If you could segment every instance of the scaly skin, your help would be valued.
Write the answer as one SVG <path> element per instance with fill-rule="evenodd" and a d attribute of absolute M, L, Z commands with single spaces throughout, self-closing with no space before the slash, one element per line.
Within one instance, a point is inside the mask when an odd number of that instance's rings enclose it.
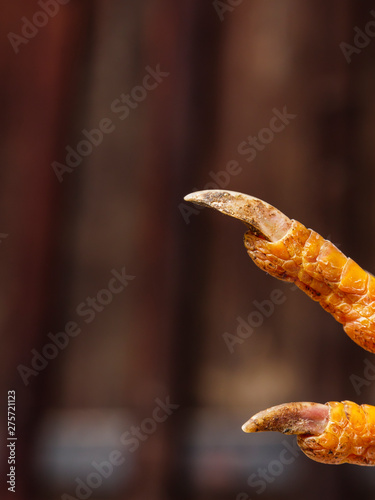
<path fill-rule="evenodd" d="M 316 461 L 328 464 L 339 464 L 346 463 L 371 466 L 375 465 L 375 407 L 367 405 L 358 405 L 350 401 L 329 402 L 324 405 L 316 403 L 287 403 L 263 411 L 253 416 L 242 428 L 245 432 L 278 431 L 287 434 L 298 434 L 297 442 L 303 452 L 310 458 Z"/>
<path fill-rule="evenodd" d="M 348 463 L 360 465 L 375 465 L 375 407 L 368 405 L 358 405 L 350 401 L 344 401 L 342 402 L 332 402 L 326 403 L 329 408 L 329 419 L 328 424 L 323 433 L 316 436 L 302 435 L 298 436 L 298 443 L 303 452 L 309 457 L 317 461 L 330 464 L 337 464 Z"/>
<path fill-rule="evenodd" d="M 339 321 L 350 338 L 364 349 L 375 353 L 375 278 L 347 257 L 330 242 L 298 222 L 290 219 L 266 202 L 244 194 L 223 190 L 210 190 L 189 194 L 185 200 L 214 208 L 245 223 L 249 229 L 243 239 L 249 255 L 257 266 L 278 279 L 293 282 Z M 288 403 L 265 410 L 253 416 L 243 427 L 244 432 L 275 431 L 298 435 L 298 443 L 303 452 L 315 461 L 331 464 L 350 463 L 360 465 L 375 465 L 375 407 L 345 401 L 322 403 Z"/>
<path fill-rule="evenodd" d="M 249 231 L 244 236 L 245 246 L 249 255 L 256 265 L 273 276 L 282 280 L 293 282 L 326 310 L 332 314 L 336 320 L 344 325 L 344 330 L 354 342 L 363 348 L 371 352 L 375 352 L 375 278 L 364 270 L 351 259 L 346 257 L 337 247 L 314 231 L 307 228 L 293 219 L 290 229 L 281 239 L 275 242 L 265 240 L 257 237 Z"/>

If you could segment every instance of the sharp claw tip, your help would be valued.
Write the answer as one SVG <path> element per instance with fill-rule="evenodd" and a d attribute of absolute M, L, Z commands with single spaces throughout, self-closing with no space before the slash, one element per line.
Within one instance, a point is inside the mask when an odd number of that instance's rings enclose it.
<path fill-rule="evenodd" d="M 194 201 L 195 197 L 194 199 L 194 193 L 189 193 L 188 195 L 184 196 L 184 200 L 189 202 Z"/>
<path fill-rule="evenodd" d="M 317 435 L 323 433 L 327 425 L 329 414 L 329 406 L 318 403 L 302 402 L 296 403 L 285 403 L 262 411 L 253 416 L 242 426 L 242 430 L 247 433 L 251 433 L 265 431 L 277 431 L 286 434 L 310 434 Z"/>
<path fill-rule="evenodd" d="M 281 212 L 267 203 L 259 199 L 252 196 L 233 191 L 220 189 L 212 189 L 210 190 L 196 191 L 185 196 L 184 201 L 191 202 L 206 207 L 210 207 L 224 214 L 239 220 L 245 224 L 253 235 L 260 237 L 268 241 L 276 241 L 282 238 L 291 227 L 292 221 Z"/>
<path fill-rule="evenodd" d="M 197 191 L 190 193 L 184 197 L 184 200 L 190 202 L 199 203 L 206 202 L 206 203 L 214 201 L 215 196 L 219 196 L 223 194 L 224 193 L 228 193 L 229 195 L 229 191 L 212 189 L 213 190 L 205 190 Z"/>
<path fill-rule="evenodd" d="M 243 424 L 241 428 L 243 432 L 247 432 L 247 429 L 246 424 Z"/>
<path fill-rule="evenodd" d="M 255 423 L 250 419 L 250 420 L 243 424 L 241 428 L 243 432 L 248 433 L 256 432 L 257 431 L 257 427 Z"/>

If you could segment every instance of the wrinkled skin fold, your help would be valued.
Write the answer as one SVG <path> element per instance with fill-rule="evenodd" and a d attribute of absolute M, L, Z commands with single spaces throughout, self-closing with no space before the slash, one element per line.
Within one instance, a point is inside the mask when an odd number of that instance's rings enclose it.
<path fill-rule="evenodd" d="M 328 464 L 337 464 L 348 463 L 360 465 L 375 465 L 375 407 L 368 405 L 358 405 L 350 401 L 329 402 L 324 405 L 316 403 L 288 403 L 265 410 L 253 416 L 242 428 L 245 432 L 278 431 L 287 434 L 296 434 L 298 444 L 303 452 L 309 457 L 316 461 Z"/>
<path fill-rule="evenodd" d="M 330 242 L 297 221 L 290 219 L 277 209 L 269 204 L 251 196 L 226 190 L 209 190 L 189 194 L 185 200 L 213 208 L 246 224 L 249 230 L 244 237 L 244 244 L 249 255 L 257 266 L 276 278 L 294 283 L 340 322 L 351 339 L 367 351 L 375 352 L 375 278 L 346 256 Z M 375 407 L 345 401 L 322 404 L 305 402 L 301 403 L 288 403 L 265 410 L 253 416 L 243 427 L 244 432 L 275 431 L 298 435 L 298 444 L 306 455 L 316 461 L 331 464 L 348 463 L 362 465 L 375 465 Z"/>
<path fill-rule="evenodd" d="M 244 242 L 248 253 L 256 265 L 276 278 L 294 283 L 327 311 L 331 313 L 337 321 L 343 324 L 344 330 L 354 342 L 363 348 L 371 352 L 375 352 L 375 278 L 364 270 L 351 259 L 346 257 L 337 247 L 297 221 L 292 221 L 292 225 L 284 237 L 277 241 L 271 242 L 258 238 L 249 231 L 244 235 Z"/>

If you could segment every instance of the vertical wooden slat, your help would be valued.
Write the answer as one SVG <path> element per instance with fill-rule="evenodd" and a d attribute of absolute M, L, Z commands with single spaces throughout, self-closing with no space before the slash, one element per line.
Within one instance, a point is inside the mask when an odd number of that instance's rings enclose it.
<path fill-rule="evenodd" d="M 54 17 L 38 14 L 42 24 L 47 20 L 26 43 L 19 46 L 17 54 L 8 40 L 9 31 L 21 35 L 24 15 L 31 23 L 41 8 L 37 2 L 26 2 L 6 6 L 6 14 L 1 19 L 0 49 L 2 109 L 0 124 L 1 136 L 1 232 L 10 234 L 1 247 L 1 300 L 4 305 L 1 310 L 3 341 L 6 347 L 1 354 L 2 373 L 1 393 L 3 399 L 9 389 L 16 389 L 17 413 L 17 429 L 16 494 L 9 492 L 5 487 L 1 498 L 31 499 L 33 487 L 31 450 L 36 422 L 48 399 L 48 393 L 43 392 L 43 375 L 29 378 L 27 387 L 23 382 L 17 369 L 20 363 L 30 367 L 31 355 L 30 350 L 39 346 L 56 305 L 54 295 L 58 271 L 55 266 L 59 242 L 61 188 L 51 167 L 51 162 L 56 159 L 66 139 L 66 128 L 73 91 L 72 80 L 79 75 L 79 61 L 85 44 L 91 8 L 90 2 L 83 1 L 62 5 Z M 8 471 L 7 465 L 2 471 L 2 478 Z"/>
<path fill-rule="evenodd" d="M 142 215 L 140 249 L 144 256 L 142 271 L 143 288 L 139 290 L 139 329 L 138 350 L 142 352 L 136 389 L 140 412 L 147 413 L 152 407 L 151 394 L 155 394 L 156 380 L 173 402 L 181 406 L 166 426 L 149 439 L 154 441 L 141 451 L 139 470 L 147 470 L 147 482 L 143 481 L 144 471 L 140 476 L 136 498 L 187 498 L 189 488 L 186 472 L 180 469 L 181 444 L 184 433 L 186 411 L 194 400 L 194 385 L 200 341 L 200 333 L 194 320 L 193 307 L 201 307 L 197 300 L 202 294 L 193 292 L 198 270 L 192 263 L 195 259 L 188 259 L 187 228 L 179 209 L 187 185 L 192 187 L 200 163 L 211 146 L 208 140 L 212 133 L 214 116 L 211 112 L 215 93 L 216 36 L 217 28 L 216 19 L 212 17 L 212 5 L 202 6 L 194 1 L 176 2 L 165 0 L 149 3 L 144 28 L 145 40 L 144 61 L 152 67 L 160 65 L 161 69 L 170 73 L 157 91 L 157 97 L 150 103 L 150 120 L 147 131 L 140 195 L 145 202 Z M 159 451 L 158 457 L 152 457 L 152 449 Z"/>

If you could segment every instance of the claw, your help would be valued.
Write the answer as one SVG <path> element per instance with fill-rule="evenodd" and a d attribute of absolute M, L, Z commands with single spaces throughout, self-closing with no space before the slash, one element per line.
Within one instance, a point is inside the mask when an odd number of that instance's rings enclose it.
<path fill-rule="evenodd" d="M 269 241 L 276 241 L 280 239 L 285 235 L 292 225 L 292 221 L 276 208 L 266 202 L 252 196 L 232 191 L 222 190 L 206 190 L 192 193 L 184 197 L 185 201 L 192 202 L 204 206 L 213 208 L 225 214 L 235 218 L 245 223 L 253 234 Z"/>
<path fill-rule="evenodd" d="M 321 463 L 332 464 L 348 463 L 369 466 L 375 466 L 375 407 L 367 405 L 358 405 L 350 401 L 336 402 L 332 401 L 325 404 L 311 403 L 287 403 L 263 411 L 255 415 L 242 427 L 245 432 L 278 431 L 287 434 L 297 434 L 297 443 L 303 452 L 310 458 Z"/>
<path fill-rule="evenodd" d="M 286 434 L 299 434 L 319 435 L 323 433 L 327 425 L 329 417 L 329 409 L 327 405 L 317 403 L 305 402 L 287 403 L 272 407 L 258 413 L 252 417 L 242 426 L 242 430 L 247 433 L 265 431 L 277 431 Z"/>
<path fill-rule="evenodd" d="M 347 257 L 330 242 L 297 221 L 290 219 L 274 207 L 263 201 L 248 195 L 224 190 L 207 190 L 186 195 L 185 200 L 213 208 L 246 224 L 249 230 L 244 237 L 244 244 L 249 255 L 257 266 L 276 278 L 294 283 L 344 325 L 344 330 L 358 345 L 371 352 L 375 352 L 375 277 L 362 269 L 351 259 Z M 361 465 L 375 465 L 375 407 L 367 405 L 358 405 L 350 401 L 334 402 L 323 404 L 303 402 L 282 404 L 256 414 L 241 428 L 246 432 L 277 431 L 287 434 L 298 434 L 297 443 L 307 456 L 319 462 L 333 464 L 349 463 Z"/>
<path fill-rule="evenodd" d="M 214 208 L 221 212 L 244 222 L 250 230 L 244 235 L 244 244 L 250 257 L 259 268 L 278 279 L 294 283 L 314 300 L 320 303 L 322 307 L 333 315 L 335 319 L 344 325 L 345 332 L 361 347 L 371 352 L 375 352 L 375 277 L 358 266 L 352 259 L 348 258 L 330 242 L 312 230 L 295 220 L 290 219 L 274 207 L 263 201 L 248 195 L 224 190 L 206 190 L 188 195 L 185 200 Z"/>

